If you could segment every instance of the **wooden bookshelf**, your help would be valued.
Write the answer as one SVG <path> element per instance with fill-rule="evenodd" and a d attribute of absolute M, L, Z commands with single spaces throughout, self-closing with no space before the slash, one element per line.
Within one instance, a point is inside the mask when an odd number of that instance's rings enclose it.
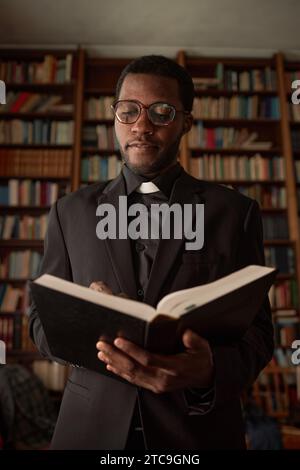
<path fill-rule="evenodd" d="M 279 238 L 275 236 L 264 241 L 265 250 L 279 249 L 293 250 L 288 253 L 294 253 L 294 272 L 280 272 L 275 285 L 280 295 L 285 296 L 288 290 L 297 291 L 295 302 L 292 306 L 288 300 L 285 305 L 279 307 L 273 306 L 272 311 L 277 313 L 272 317 L 277 330 L 283 321 L 285 331 L 277 334 L 290 334 L 289 320 L 292 324 L 297 324 L 299 319 L 299 305 L 297 301 L 300 289 L 300 268 L 299 233 L 297 215 L 297 203 L 294 165 L 291 141 L 291 129 L 296 128 L 299 123 L 291 122 L 288 110 L 285 70 L 287 66 L 282 55 L 278 54 L 268 59 L 242 59 L 206 58 L 190 57 L 183 51 L 178 52 L 177 61 L 189 71 L 193 77 L 201 78 L 198 83 L 206 83 L 203 89 L 196 90 L 196 98 L 200 104 L 209 98 L 212 103 L 222 99 L 226 106 L 237 96 L 237 102 L 245 103 L 245 99 L 265 100 L 272 105 L 279 106 L 280 114 L 275 118 L 271 116 L 267 118 L 239 118 L 231 119 L 227 117 L 223 119 L 216 118 L 198 117 L 195 121 L 203 121 L 200 128 L 229 127 L 250 129 L 249 133 L 255 131 L 259 141 L 271 141 L 271 147 L 267 149 L 250 149 L 232 146 L 228 148 L 216 148 L 206 145 L 190 146 L 188 136 L 184 137 L 181 149 L 181 161 L 184 167 L 193 174 L 195 167 L 195 157 L 201 157 L 203 162 L 204 155 L 208 156 L 206 161 L 208 165 L 214 155 L 219 154 L 225 165 L 227 155 L 237 159 L 243 156 L 250 159 L 258 152 L 264 160 L 271 160 L 276 156 L 282 156 L 285 174 L 284 180 L 265 178 L 258 180 L 237 178 L 233 179 L 218 178 L 213 180 L 237 189 L 243 186 L 250 189 L 254 184 L 263 191 L 282 188 L 285 192 L 286 203 L 281 207 L 266 207 L 261 203 L 263 219 L 267 217 L 284 217 L 285 223 L 288 229 L 288 238 Z M 273 363 L 267 367 L 254 387 L 254 394 L 262 404 L 262 398 L 266 393 L 266 387 L 259 385 L 265 381 L 267 388 L 269 404 L 272 397 L 272 389 L 268 379 L 272 376 L 277 385 L 284 375 L 288 372 L 296 377 L 296 368 L 287 360 L 286 368 L 278 362 L 281 355 L 275 354 Z M 242 79 L 248 72 L 251 86 L 257 85 L 256 78 L 265 73 L 265 78 L 275 79 L 271 89 L 254 90 L 256 89 L 241 90 Z M 268 406 L 266 411 L 274 417 L 288 419 L 289 409 L 278 409 Z M 288 348 L 285 344 L 281 349 L 288 359 Z M 291 316 L 285 315 L 279 316 L 282 311 L 291 311 Z M 300 70 L 300 62 L 289 66 Z M 294 156 L 299 159 L 300 151 L 300 145 L 298 151 Z M 215 158 L 215 166 L 221 161 Z M 212 179 L 206 174 L 203 179 Z M 275 403 L 278 396 L 278 390 L 276 390 Z M 270 98 L 278 101 L 272 103 Z M 295 377 L 294 387 L 297 381 Z"/>
<path fill-rule="evenodd" d="M 75 131 L 79 132 L 81 127 L 80 112 L 80 102 L 82 98 L 82 80 L 80 76 L 80 66 L 83 66 L 83 52 L 72 50 L 9 50 L 0 50 L 0 76 L 6 82 L 7 104 L 0 107 L 0 165 L 1 171 L 0 184 L 2 193 L 11 183 L 10 190 L 6 192 L 7 201 L 1 200 L 0 209 L 1 227 L 7 230 L 23 230 L 24 234 L 20 237 L 20 233 L 14 233 L 13 237 L 6 236 L 0 240 L 1 269 L 0 284 L 10 287 L 19 293 L 16 302 L 15 311 L 6 312 L 1 311 L 0 318 L 10 321 L 22 314 L 22 321 L 27 319 L 24 313 L 29 301 L 26 286 L 27 280 L 37 274 L 37 255 L 42 256 L 44 235 L 46 228 L 46 216 L 54 200 L 74 188 L 74 170 L 78 151 Z M 19 330 L 21 337 L 13 339 L 19 343 L 17 348 L 12 344 L 11 331 L 6 329 L 5 334 L 11 335 L 4 338 L 10 346 L 7 352 L 9 361 L 28 364 L 41 357 L 28 337 L 28 327 L 26 322 Z M 35 253 L 36 258 L 34 264 L 35 270 L 27 277 L 17 271 L 17 264 L 23 268 Z M 58 171 L 59 167 L 62 163 L 62 152 L 69 152 L 63 172 Z M 63 133 L 67 126 L 74 129 L 67 144 Z M 53 164 L 54 155 L 57 160 L 57 173 L 48 165 Z M 21 190 L 23 195 L 27 195 L 28 201 L 20 198 Z M 19 123 L 18 135 L 16 135 L 16 123 Z M 54 190 L 48 198 L 45 192 Z M 10 157 L 16 159 L 11 164 L 8 152 Z M 25 173 L 24 161 L 28 162 Z M 0 289 L 0 295 L 4 296 L 4 291 Z M 51 129 L 54 122 L 57 129 Z M 9 228 L 8 217 L 12 224 Z M 25 256 L 17 261 L 18 256 Z M 34 194 L 35 202 L 31 199 Z"/>
<path fill-rule="evenodd" d="M 131 60 L 126 58 L 122 59 L 98 58 L 86 57 L 84 73 L 83 108 L 81 151 L 81 161 L 77 168 L 77 182 L 78 188 L 81 184 L 92 183 L 98 180 L 112 179 L 118 174 L 120 167 L 120 153 L 116 144 L 114 133 L 114 120 L 110 105 L 114 100 L 116 84 L 120 74 L 123 69 Z M 99 126 L 103 129 L 97 139 L 96 131 Z M 86 164 L 85 169 L 85 175 L 82 174 L 83 163 L 84 159 Z M 101 139 L 105 143 L 101 146 Z"/>
<path fill-rule="evenodd" d="M 203 128 L 233 128 L 240 131 L 246 128 L 251 133 L 257 133 L 257 141 L 271 141 L 271 148 L 243 148 L 234 145 L 218 148 L 209 144 L 191 146 L 188 134 L 182 138 L 180 150 L 180 163 L 190 173 L 197 157 L 219 155 L 221 159 L 246 157 L 249 161 L 258 153 L 266 165 L 277 157 L 282 157 L 285 176 L 281 177 L 238 177 L 218 178 L 218 183 L 228 185 L 264 202 L 261 207 L 263 217 L 284 218 L 288 227 L 288 236 L 281 237 L 273 236 L 264 241 L 265 249 L 289 249 L 295 253 L 295 272 L 280 272 L 277 279 L 277 287 L 289 282 L 291 290 L 296 285 L 299 296 L 300 288 L 300 240 L 298 220 L 300 216 L 300 180 L 296 183 L 295 161 L 300 161 L 300 122 L 292 121 L 289 110 L 291 94 L 286 85 L 288 72 L 300 71 L 300 60 L 289 61 L 280 53 L 270 58 L 228 58 L 190 57 L 181 49 L 177 55 L 177 62 L 188 69 L 193 77 L 208 79 L 217 78 L 221 80 L 217 85 L 196 89 L 196 98 L 204 103 L 204 99 L 223 100 L 229 111 L 235 98 L 251 110 L 252 103 L 258 103 L 259 113 L 254 117 L 205 116 L 195 120 L 202 122 Z M 6 176 L 0 175 L 0 187 L 12 178 L 20 183 L 26 178 L 43 183 L 50 182 L 57 184 L 58 197 L 64 194 L 64 187 L 71 192 L 102 177 L 98 174 L 84 179 L 82 173 L 84 159 L 95 159 L 91 165 L 101 166 L 104 162 L 105 173 L 113 157 L 116 166 L 120 155 L 112 140 L 113 116 L 102 117 L 97 114 L 103 105 L 106 113 L 110 103 L 101 103 L 108 97 L 113 98 L 117 81 L 122 70 L 132 59 L 93 58 L 82 49 L 77 51 L 57 50 L 0 50 L 0 62 L 42 63 L 49 54 L 62 61 L 68 54 L 72 54 L 72 73 L 67 82 L 28 83 L 24 81 L 6 80 L 7 93 L 21 94 L 60 95 L 63 103 L 72 104 L 72 111 L 0 111 L 0 121 L 20 120 L 24 124 L 41 120 L 56 121 L 62 123 L 73 122 L 73 138 L 69 144 L 32 142 L 26 143 L 1 142 L 1 127 L 0 132 L 0 152 L 32 150 L 40 153 L 42 150 L 71 151 L 71 163 L 67 176 L 48 177 L 42 174 L 38 177 L 35 172 L 31 176 L 11 173 Z M 48 213 L 51 204 L 46 201 L 42 206 L 31 201 L 25 205 L 0 203 L 0 216 L 39 217 Z M 29 250 L 41 252 L 43 241 L 40 237 L 36 239 L 21 239 L 11 238 L 0 241 L 0 254 L 15 251 Z M 299 316 L 299 306 L 287 301 L 284 306 L 273 306 L 274 322 L 281 318 L 296 318 L 293 313 L 280 317 L 280 311 L 295 311 Z M 244 87 L 249 72 L 253 83 L 264 75 L 268 86 L 258 89 Z M 17 288 L 25 288 L 26 279 L 10 277 L 6 275 L 1 278 L 0 283 L 8 283 Z M 14 359 L 30 362 L 35 353 L 19 350 L 14 352 Z M 103 147 L 94 139 L 107 129 L 110 145 Z M 275 116 L 260 115 L 261 109 L 273 108 L 278 103 L 280 114 Z M 294 373 L 294 368 L 282 368 L 273 364 L 273 372 Z M 292 135 L 299 131 L 299 148 L 292 148 Z M 217 76 L 217 67 L 223 71 L 222 78 Z M 89 132 L 93 133 L 93 139 L 89 139 Z M 276 77 L 276 86 L 272 85 Z M 109 179 L 114 176 L 106 174 Z M 270 374 L 268 367 L 265 373 Z M 243 82 L 242 90 L 239 84 Z"/>

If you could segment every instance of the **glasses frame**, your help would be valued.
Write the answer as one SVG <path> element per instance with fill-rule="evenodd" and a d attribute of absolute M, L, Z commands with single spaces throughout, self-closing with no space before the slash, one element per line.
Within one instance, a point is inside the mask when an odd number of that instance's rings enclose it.
<path fill-rule="evenodd" d="M 181 112 L 185 114 L 190 114 L 188 111 L 175 108 L 175 106 L 165 102 L 161 101 L 154 102 L 147 106 L 137 100 L 116 100 L 111 106 L 112 109 L 117 120 L 121 123 L 126 125 L 130 125 L 136 123 L 139 118 L 141 114 L 143 108 L 146 109 L 148 118 L 151 122 L 153 125 L 160 126 L 167 126 L 172 122 L 173 122 L 175 118 L 177 113 Z M 166 124 L 159 124 L 153 123 L 153 122 L 150 116 L 149 109 L 151 107 L 157 104 L 162 104 L 167 105 L 173 109 L 174 111 L 174 115 L 171 121 Z M 116 111 L 116 107 L 119 102 L 129 102 L 137 104 L 139 107 L 139 112 L 137 118 L 132 122 L 128 123 L 121 121 L 117 115 Z"/>

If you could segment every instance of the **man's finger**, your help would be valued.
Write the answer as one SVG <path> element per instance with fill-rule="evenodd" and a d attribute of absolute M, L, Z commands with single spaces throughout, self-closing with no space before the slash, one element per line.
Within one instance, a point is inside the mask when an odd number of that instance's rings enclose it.
<path fill-rule="evenodd" d="M 150 353 L 141 348 L 133 343 L 122 338 L 118 338 L 114 341 L 114 345 L 129 356 L 139 363 L 145 367 L 159 368 L 165 370 L 172 375 L 174 373 L 174 367 L 176 363 L 176 356 L 172 356 L 162 355 Z"/>
<path fill-rule="evenodd" d="M 203 338 L 191 330 L 187 329 L 184 333 L 182 338 L 184 346 L 188 349 L 195 350 L 197 350 L 202 349 L 207 347 L 207 341 Z"/>
<path fill-rule="evenodd" d="M 95 281 L 91 283 L 89 287 L 90 288 L 99 292 L 112 295 L 113 293 L 111 289 L 102 281 Z"/>

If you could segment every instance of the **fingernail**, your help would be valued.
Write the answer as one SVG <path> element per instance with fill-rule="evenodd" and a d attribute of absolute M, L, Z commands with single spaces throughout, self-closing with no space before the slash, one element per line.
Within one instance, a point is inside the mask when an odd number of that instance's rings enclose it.
<path fill-rule="evenodd" d="M 119 338 L 117 338 L 114 342 L 114 344 L 118 347 L 122 347 L 123 345 L 123 341 Z"/>

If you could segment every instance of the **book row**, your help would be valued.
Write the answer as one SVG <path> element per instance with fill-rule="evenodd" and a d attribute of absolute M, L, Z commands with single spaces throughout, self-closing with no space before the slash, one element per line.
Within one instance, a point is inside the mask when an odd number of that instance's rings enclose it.
<path fill-rule="evenodd" d="M 91 157 L 82 158 L 81 163 L 81 177 L 82 181 L 87 182 L 91 182 L 104 181 L 108 180 L 113 179 L 120 173 L 122 167 L 122 163 L 120 159 L 116 155 L 112 155 L 107 157 L 96 155 L 89 156 Z"/>
<path fill-rule="evenodd" d="M 297 285 L 295 280 L 285 280 L 287 281 L 282 281 L 278 284 L 273 284 L 269 292 L 269 297 L 270 303 L 272 308 L 282 309 L 297 308 L 298 306 L 298 296 Z M 280 311 L 278 315 L 281 315 Z"/>
<path fill-rule="evenodd" d="M 17 93 L 13 92 L 8 92 L 6 98 L 6 104 L 3 104 L 0 108 L 0 113 L 22 113 L 29 112 L 27 113 L 60 112 L 72 112 L 74 108 L 73 103 L 63 103 L 62 96 L 57 95 L 43 94 L 34 93 L 28 92 L 21 92 Z"/>
<path fill-rule="evenodd" d="M 63 58 L 59 59 L 52 55 L 48 54 L 40 61 L 33 61 L 29 62 L 23 61 L 0 61 L 0 79 L 10 83 L 17 83 L 21 84 L 26 83 L 59 83 L 70 82 L 72 77 L 72 65 L 73 59 L 72 54 L 68 54 Z"/>
<path fill-rule="evenodd" d="M 263 224 L 264 240 L 281 239 L 285 239 L 285 240 L 289 239 L 289 231 L 287 218 L 285 214 L 263 214 L 262 218 Z"/>
<path fill-rule="evenodd" d="M 263 181 L 284 181 L 285 173 L 284 161 L 282 157 L 278 157 L 266 158 L 259 154 L 252 156 L 245 156 L 210 154 L 205 154 L 200 157 L 192 157 L 190 165 L 191 174 L 196 177 L 202 179 L 219 180 L 217 181 L 228 180 L 247 180 L 252 181 L 256 180 Z"/>
<path fill-rule="evenodd" d="M 98 149 L 102 149 L 106 150 L 107 149 L 118 150 L 119 146 L 115 135 L 113 126 L 99 125 L 94 126 L 83 126 L 83 132 L 82 136 L 83 146 L 92 147 L 97 147 Z"/>
<path fill-rule="evenodd" d="M 10 179 L 6 185 L 0 185 L 0 205 L 11 206 L 36 206 L 47 207 L 54 203 L 61 195 L 70 191 L 70 184 L 63 186 L 57 183 L 45 181 L 33 180 L 28 179 L 24 180 Z"/>
<path fill-rule="evenodd" d="M 15 214 L 17 215 L 12 215 L 0 216 L 0 238 L 4 240 L 40 240 L 44 239 L 46 232 L 48 220 L 48 214 L 44 214 L 40 216 L 22 215 Z"/>
<path fill-rule="evenodd" d="M 257 119 L 262 118 L 279 119 L 280 115 L 279 102 L 277 97 L 268 97 L 262 98 L 255 95 L 250 97 L 238 96 L 234 96 L 230 98 L 224 97 L 217 98 L 209 97 L 196 97 L 194 101 L 193 112 L 194 118 L 199 119 Z"/>
<path fill-rule="evenodd" d="M 277 268 L 280 274 L 286 275 L 295 273 L 295 258 L 294 251 L 291 247 L 281 246 L 272 247 L 264 246 L 265 261 L 267 266 L 273 266 Z"/>
<path fill-rule="evenodd" d="M 71 171 L 72 151 L 70 150 L 60 150 L 44 149 L 40 150 L 18 149 L 0 149 L 0 172 L 2 176 L 35 177 L 70 178 Z"/>
<path fill-rule="evenodd" d="M 264 149 L 268 150 L 272 148 L 272 141 L 264 141 L 258 140 L 258 132 L 250 132 L 247 128 L 239 129 L 232 127 L 206 127 L 202 121 L 198 121 L 197 124 L 193 125 L 191 130 L 188 134 L 188 144 L 190 148 L 199 148 L 197 147 L 216 149 L 239 148 L 254 150 L 260 150 Z"/>
<path fill-rule="evenodd" d="M 242 186 L 236 185 L 235 189 L 247 196 L 257 200 L 260 205 L 262 209 L 272 209 L 276 208 L 285 209 L 287 206 L 286 187 L 270 186 L 262 186 L 260 183 L 247 186 Z M 228 186 L 232 187 L 233 186 L 227 185 Z"/>
<path fill-rule="evenodd" d="M 65 145 L 73 145 L 74 129 L 73 121 L 54 121 L 38 119 L 31 121 L 23 121 L 18 119 L 14 119 L 9 121 L 0 121 L 0 144 L 22 144 Z"/>
<path fill-rule="evenodd" d="M 72 150 L 51 150 L 47 149 L 37 150 L 17 149 L 19 150 L 5 149 L 0 149 L 0 172 L 1 176 L 8 176 L 12 177 L 16 176 L 25 177 L 37 177 L 70 178 L 71 170 Z"/>
<path fill-rule="evenodd" d="M 295 317 L 296 318 L 291 318 L 277 319 L 274 325 L 275 343 L 277 346 L 288 347 L 290 348 L 294 340 L 299 339 L 299 335 L 300 331 L 299 326 L 299 318 Z"/>
<path fill-rule="evenodd" d="M 110 96 L 101 96 L 99 97 L 92 97 L 84 102 L 84 115 L 86 119 L 107 119 L 109 120 L 114 119 L 114 114 L 111 107 L 114 101 L 114 97 Z"/>
<path fill-rule="evenodd" d="M 19 279 L 26 279 L 35 277 L 38 275 L 38 271 L 42 258 L 42 256 L 40 252 L 28 250 L 20 250 L 18 251 L 12 251 L 5 253 L 1 256 L 0 269 L 0 278 Z"/>
<path fill-rule="evenodd" d="M 16 287 L 11 284 L 4 283 L 0 285 L 0 312 L 10 312 L 12 313 L 18 311 L 25 311 L 29 304 L 29 292 L 27 288 L 22 287 Z"/>
<path fill-rule="evenodd" d="M 231 91 L 275 91 L 277 86 L 276 73 L 274 70 L 269 67 L 265 67 L 258 69 L 253 69 L 249 71 L 239 71 L 224 67 L 223 63 L 220 62 L 216 65 L 214 74 L 208 77 L 205 76 L 193 78 L 195 88 L 200 90 L 212 88 L 223 89 Z"/>

